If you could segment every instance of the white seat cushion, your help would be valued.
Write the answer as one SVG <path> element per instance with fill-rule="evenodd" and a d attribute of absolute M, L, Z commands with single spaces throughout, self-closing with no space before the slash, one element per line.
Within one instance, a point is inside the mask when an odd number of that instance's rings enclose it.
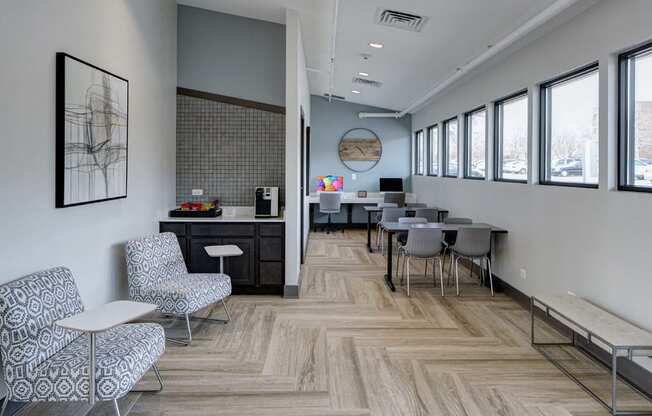
<path fill-rule="evenodd" d="M 230 296 L 232 289 L 230 277 L 224 274 L 214 273 L 189 273 L 175 276 L 148 287 L 140 288 L 131 295 L 133 300 L 157 304 L 161 312 L 166 313 L 182 315 L 194 313 L 200 309 Z"/>

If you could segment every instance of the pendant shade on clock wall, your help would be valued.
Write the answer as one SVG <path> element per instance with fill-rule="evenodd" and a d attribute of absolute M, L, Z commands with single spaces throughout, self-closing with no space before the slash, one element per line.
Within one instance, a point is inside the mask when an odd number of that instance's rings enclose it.
<path fill-rule="evenodd" d="M 355 172 L 365 172 L 370 170 L 377 165 L 381 158 L 382 154 L 382 143 L 379 137 L 371 130 L 364 128 L 354 128 L 345 132 L 342 136 L 339 143 L 338 150 L 340 161 L 349 169 Z"/>

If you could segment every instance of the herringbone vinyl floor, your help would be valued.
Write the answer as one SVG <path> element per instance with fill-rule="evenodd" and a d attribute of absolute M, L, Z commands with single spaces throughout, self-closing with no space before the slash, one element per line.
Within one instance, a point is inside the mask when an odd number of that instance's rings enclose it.
<path fill-rule="evenodd" d="M 247 416 L 367 416 L 469 415 L 531 416 L 608 415 L 604 409 L 529 345 L 529 313 L 508 297 L 498 293 L 494 298 L 464 271 L 465 280 L 461 297 L 456 298 L 452 286 L 444 299 L 430 278 L 423 278 L 423 265 L 415 263 L 415 281 L 411 298 L 401 288 L 392 294 L 383 284 L 385 260 L 380 254 L 367 253 L 363 231 L 328 234 L 311 233 L 306 263 L 302 270 L 301 296 L 299 300 L 288 300 L 277 297 L 234 296 L 229 301 L 233 321 L 227 325 L 196 323 L 195 339 L 190 347 L 168 346 L 160 365 L 166 386 L 160 394 L 133 393 L 120 401 L 122 413 L 132 416 L 214 415 Z M 605 371 L 575 351 L 560 349 L 552 352 L 585 380 L 608 396 L 608 377 Z M 84 404 L 31 405 L 21 414 L 40 415 L 112 415 L 110 403 L 101 403 L 91 413 Z M 644 404 L 626 386 L 619 386 L 625 405 Z M 555 331 L 542 325 L 537 331 L 544 337 L 556 337 Z M 150 372 L 142 383 L 142 387 L 154 387 L 154 377 Z M 207 312 L 219 317 L 223 310 L 218 306 Z"/>

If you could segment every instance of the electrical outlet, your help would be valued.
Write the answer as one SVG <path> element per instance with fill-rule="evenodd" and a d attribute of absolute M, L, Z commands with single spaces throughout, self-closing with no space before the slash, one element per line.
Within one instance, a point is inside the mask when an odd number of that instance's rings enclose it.
<path fill-rule="evenodd" d="M 352 180 L 357 180 L 357 174 L 353 173 L 351 176 Z"/>
<path fill-rule="evenodd" d="M 520 269 L 520 275 L 521 279 L 526 280 L 527 278 L 527 273 L 526 269 Z"/>
<path fill-rule="evenodd" d="M 203 189 L 192 189 L 192 196 L 202 196 L 204 194 Z"/>

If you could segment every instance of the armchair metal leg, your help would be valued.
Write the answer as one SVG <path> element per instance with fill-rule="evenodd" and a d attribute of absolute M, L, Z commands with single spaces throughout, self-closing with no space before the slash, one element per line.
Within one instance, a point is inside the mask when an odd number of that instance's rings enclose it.
<path fill-rule="evenodd" d="M 158 368 L 156 364 L 152 364 L 152 370 L 153 370 L 155 374 L 159 384 L 159 388 L 154 390 L 131 390 L 131 392 L 153 393 L 157 393 L 162 391 L 164 387 L 163 381 Z"/>
<path fill-rule="evenodd" d="M 198 320 L 206 322 L 226 324 L 231 320 L 230 313 L 227 305 L 224 299 L 221 299 L 221 302 L 224 308 L 227 318 L 226 320 L 212 318 L 208 317 L 204 318 L 198 317 L 194 317 L 189 314 L 185 314 L 186 326 L 187 331 L 188 335 L 187 339 L 182 339 L 176 338 L 166 337 L 166 340 L 173 343 L 185 346 L 189 346 L 192 341 L 192 333 L 190 324 L 190 320 Z"/>
<path fill-rule="evenodd" d="M 116 416 L 120 416 L 121 415 L 120 412 L 117 399 L 114 399 L 113 401 L 114 409 Z"/>
<path fill-rule="evenodd" d="M 7 407 L 9 401 L 6 396 L 3 401 L 2 406 L 0 410 L 0 416 L 4 416 L 5 411 Z"/>
<path fill-rule="evenodd" d="M 221 301 L 225 311 L 227 317 L 227 321 L 225 323 L 229 322 L 231 319 L 230 315 L 229 310 L 226 303 L 223 298 Z"/>
<path fill-rule="evenodd" d="M 192 340 L 192 335 L 190 323 L 190 314 L 186 313 L 185 316 L 187 331 L 188 335 L 187 339 L 180 339 L 176 338 L 166 337 L 166 340 L 173 343 L 185 346 L 189 346 L 191 344 Z"/>

